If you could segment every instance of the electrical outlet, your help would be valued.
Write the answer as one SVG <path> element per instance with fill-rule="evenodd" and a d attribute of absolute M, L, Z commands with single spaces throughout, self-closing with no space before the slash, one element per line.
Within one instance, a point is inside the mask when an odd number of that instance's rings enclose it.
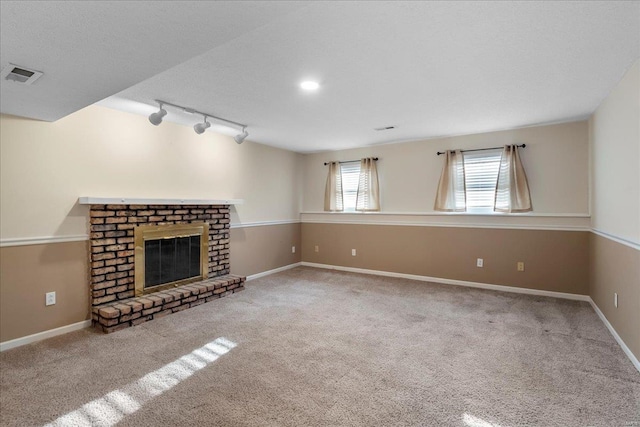
<path fill-rule="evenodd" d="M 45 294 L 45 305 L 47 306 L 56 304 L 56 292 L 49 292 Z"/>
<path fill-rule="evenodd" d="M 523 262 L 517 262 L 517 271 L 521 272 L 525 271 L 525 263 Z"/>
<path fill-rule="evenodd" d="M 477 258 L 477 267 L 482 268 L 483 266 L 483 259 L 481 258 Z"/>
<path fill-rule="evenodd" d="M 319 252 L 319 246 L 317 245 L 315 245 L 315 251 L 316 253 Z"/>
<path fill-rule="evenodd" d="M 351 254 L 352 256 L 356 256 L 356 249 L 352 249 Z"/>
<path fill-rule="evenodd" d="M 614 305 L 617 309 L 618 307 L 618 294 L 616 293 L 614 293 Z"/>
<path fill-rule="evenodd" d="M 293 254 L 294 253 L 296 252 L 296 247 L 294 246 L 293 245 L 291 250 Z"/>

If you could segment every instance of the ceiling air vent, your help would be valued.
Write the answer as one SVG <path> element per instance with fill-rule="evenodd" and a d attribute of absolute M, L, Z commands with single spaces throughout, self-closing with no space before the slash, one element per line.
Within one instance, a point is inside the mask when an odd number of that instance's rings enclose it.
<path fill-rule="evenodd" d="M 10 64 L 2 70 L 1 75 L 0 75 L 2 79 L 11 81 L 22 84 L 29 85 L 34 82 L 44 74 L 39 71 L 28 69 L 24 67 L 18 66 L 14 64 Z"/>
<path fill-rule="evenodd" d="M 384 127 L 376 128 L 374 130 L 378 131 L 382 131 L 391 130 L 396 128 L 396 126 L 388 126 Z"/>

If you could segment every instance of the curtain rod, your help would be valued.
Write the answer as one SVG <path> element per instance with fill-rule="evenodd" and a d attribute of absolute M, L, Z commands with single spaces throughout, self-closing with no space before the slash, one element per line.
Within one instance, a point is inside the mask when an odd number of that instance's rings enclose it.
<path fill-rule="evenodd" d="M 352 160 L 350 161 L 343 161 L 337 162 L 340 164 L 347 163 L 358 162 L 361 160 Z M 373 157 L 374 162 L 380 160 L 376 157 Z M 329 162 L 324 162 L 324 164 L 325 166 L 331 163 Z"/>
<path fill-rule="evenodd" d="M 489 148 L 476 149 L 464 150 L 459 150 L 462 152 L 467 152 L 480 151 L 489 150 L 500 149 L 504 147 L 491 147 Z M 526 144 L 521 144 L 523 145 L 516 145 L 516 147 L 523 148 L 527 147 L 526 146 Z M 446 154 L 446 150 L 445 152 L 437 152 L 437 155 Z M 451 150 L 449 151 L 453 151 L 455 150 Z"/>

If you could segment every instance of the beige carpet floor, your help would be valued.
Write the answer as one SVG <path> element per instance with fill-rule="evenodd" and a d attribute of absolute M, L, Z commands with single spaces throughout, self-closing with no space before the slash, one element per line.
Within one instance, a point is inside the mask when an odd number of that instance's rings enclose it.
<path fill-rule="evenodd" d="M 588 303 L 301 267 L 249 282 L 244 292 L 109 335 L 83 330 L 1 353 L 0 413 L 2 426 L 80 425 L 165 426 L 460 426 L 469 427 L 514 426 L 640 426 L 640 376 Z"/>

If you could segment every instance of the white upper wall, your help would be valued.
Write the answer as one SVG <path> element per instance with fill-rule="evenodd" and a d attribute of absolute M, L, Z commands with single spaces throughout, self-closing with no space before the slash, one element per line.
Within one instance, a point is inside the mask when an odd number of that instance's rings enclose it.
<path fill-rule="evenodd" d="M 624 77 L 597 109 L 591 119 L 591 151 L 592 173 L 591 181 L 592 193 L 592 228 L 632 242 L 640 245 L 640 59 L 627 72 Z"/>
<path fill-rule="evenodd" d="M 540 214 L 568 216 L 588 214 L 588 127 L 586 121 L 369 147 L 365 148 L 303 155 L 249 142 L 238 146 L 231 138 L 210 132 L 197 136 L 190 127 L 167 123 L 155 128 L 149 124 L 146 117 L 93 106 L 53 123 L 49 123 L 1 115 L 0 138 L 0 232 L 3 240 L 36 237 L 82 235 L 87 233 L 87 207 L 76 204 L 79 196 L 167 198 L 242 198 L 246 202 L 233 209 L 232 223 L 297 220 L 301 211 L 322 211 L 327 168 L 322 164 L 329 160 L 350 160 L 372 155 L 380 157 L 378 165 L 381 183 L 382 211 L 389 213 L 431 213 L 443 159 L 434 153 L 447 149 L 467 149 L 526 143 L 522 157 L 529 179 L 535 215 Z M 491 224 L 506 223 L 507 219 L 498 215 Z M 452 216 L 451 221 L 464 222 L 462 216 Z M 583 220 L 569 224 L 584 227 Z"/>
<path fill-rule="evenodd" d="M 404 213 L 413 212 L 425 213 L 432 212 L 438 183 L 443 164 L 443 156 L 437 156 L 435 152 L 451 149 L 473 149 L 525 143 L 527 147 L 521 150 L 521 156 L 528 178 L 534 210 L 532 214 L 571 214 L 588 215 L 588 121 L 531 127 L 512 130 L 375 146 L 365 148 L 304 155 L 305 172 L 303 204 L 303 212 L 322 211 L 327 170 L 323 163 L 332 160 L 352 160 L 370 156 L 379 156 L 378 169 L 380 184 L 382 212 Z"/>
<path fill-rule="evenodd" d="M 237 145 L 232 138 L 208 131 L 197 136 L 192 128 L 169 123 L 155 127 L 143 116 L 92 106 L 52 123 L 4 115 L 0 117 L 0 232 L 1 239 L 56 236 L 85 235 L 88 228 L 88 207 L 76 204 L 80 196 L 110 197 L 244 199 L 244 204 L 232 208 L 232 223 L 290 220 L 298 218 L 300 209 L 300 154 L 249 142 Z"/>

